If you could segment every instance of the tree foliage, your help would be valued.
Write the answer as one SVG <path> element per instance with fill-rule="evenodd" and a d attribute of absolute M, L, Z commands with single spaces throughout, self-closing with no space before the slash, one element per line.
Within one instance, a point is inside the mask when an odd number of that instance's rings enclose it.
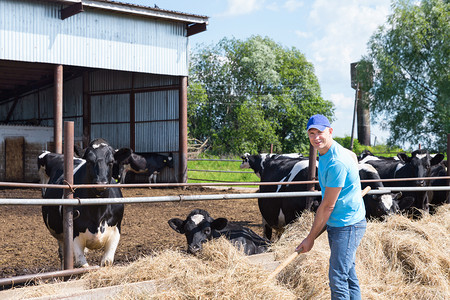
<path fill-rule="evenodd" d="M 190 79 L 188 91 L 188 128 L 190 137 L 202 140 L 209 139 L 213 152 L 219 153 L 267 152 L 273 143 L 275 152 L 308 152 L 309 144 L 305 129 L 308 118 L 314 113 L 321 113 L 331 118 L 333 114 L 332 103 L 321 98 L 319 85 L 312 64 L 307 62 L 303 54 L 295 48 L 287 49 L 268 38 L 254 36 L 244 41 L 224 38 L 216 45 L 204 47 L 193 53 L 191 58 Z"/>
<path fill-rule="evenodd" d="M 371 38 L 369 42 L 369 55 L 366 59 L 373 63 L 375 72 L 370 107 L 375 120 L 381 123 L 382 127 L 392 134 L 387 142 L 399 144 L 407 142 L 413 144 L 421 144 L 426 147 L 434 150 L 443 151 L 446 146 L 446 134 L 450 132 L 450 97 L 449 66 L 450 50 L 449 41 L 450 33 L 449 2 L 445 0 L 424 0 L 420 1 L 394 0 L 392 5 L 393 13 L 389 16 L 386 24 L 380 28 Z"/>

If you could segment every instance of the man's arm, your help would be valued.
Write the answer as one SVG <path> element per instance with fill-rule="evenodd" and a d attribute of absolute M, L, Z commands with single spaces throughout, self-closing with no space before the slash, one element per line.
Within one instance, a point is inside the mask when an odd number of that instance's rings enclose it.
<path fill-rule="evenodd" d="M 308 235 L 295 250 L 300 253 L 304 253 L 310 251 L 314 244 L 314 240 L 324 232 L 327 222 L 334 208 L 336 202 L 338 198 L 340 192 L 342 188 L 338 188 L 326 187 L 324 195 L 322 202 L 319 206 L 315 216 L 313 224 L 309 234 Z"/>

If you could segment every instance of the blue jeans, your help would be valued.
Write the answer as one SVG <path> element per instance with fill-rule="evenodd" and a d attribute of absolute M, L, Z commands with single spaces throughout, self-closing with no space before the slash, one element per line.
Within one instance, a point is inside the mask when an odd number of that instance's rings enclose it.
<path fill-rule="evenodd" d="M 361 299 L 361 293 L 355 269 L 355 263 L 356 251 L 365 232 L 367 224 L 365 218 L 363 220 L 353 225 L 342 227 L 333 227 L 327 226 L 328 238 L 331 252 L 330 259 L 329 276 L 331 295 L 331 299 Z"/>

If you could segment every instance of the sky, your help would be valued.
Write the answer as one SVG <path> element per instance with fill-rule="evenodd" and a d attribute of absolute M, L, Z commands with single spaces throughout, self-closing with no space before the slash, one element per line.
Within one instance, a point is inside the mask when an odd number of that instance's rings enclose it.
<path fill-rule="evenodd" d="M 335 106 L 335 121 L 331 123 L 334 130 L 333 136 L 338 137 L 351 136 L 355 96 L 355 90 L 351 88 L 350 75 L 350 64 L 359 61 L 367 52 L 367 43 L 378 27 L 384 24 L 391 13 L 389 0 L 202 0 L 115 0 L 117 1 L 153 7 L 157 4 L 159 8 L 210 17 L 207 31 L 189 37 L 190 49 L 203 45 L 215 45 L 224 37 L 245 40 L 254 35 L 258 35 L 270 38 L 284 47 L 290 48 L 294 47 L 304 54 L 307 60 L 314 65 L 315 73 L 318 78 L 323 98 L 332 101 Z M 387 132 L 372 124 L 371 129 L 371 145 L 385 142 L 388 136 Z M 357 129 L 355 124 L 354 137 L 357 138 Z"/>

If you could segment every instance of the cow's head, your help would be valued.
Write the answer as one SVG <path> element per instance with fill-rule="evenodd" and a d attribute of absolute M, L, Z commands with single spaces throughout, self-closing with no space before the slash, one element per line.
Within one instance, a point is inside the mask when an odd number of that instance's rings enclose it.
<path fill-rule="evenodd" d="M 402 197 L 402 193 L 401 192 L 397 193 L 390 193 L 379 195 L 366 195 L 364 198 L 365 205 L 368 212 L 370 212 L 370 216 L 377 219 L 381 219 L 387 216 L 400 213 L 411 207 L 414 202 L 414 197 Z"/>
<path fill-rule="evenodd" d="M 86 149 L 83 157 L 86 161 L 86 170 L 87 182 L 94 184 L 109 184 L 111 180 L 112 176 L 112 171 L 114 160 L 114 150 L 105 140 L 101 139 L 97 139 L 92 141 Z M 103 190 L 106 188 L 100 188 L 97 190 Z"/>
<path fill-rule="evenodd" d="M 249 153 L 245 153 L 245 154 L 241 156 L 242 161 L 243 160 L 240 166 L 240 168 L 244 169 L 249 168 L 250 168 L 249 159 L 250 154 Z"/>
<path fill-rule="evenodd" d="M 430 175 L 431 166 L 438 164 L 442 161 L 444 157 L 442 154 L 437 154 L 432 159 L 427 150 L 423 149 L 415 151 L 411 153 L 411 157 L 404 153 L 398 153 L 397 156 L 402 164 L 397 168 L 397 172 L 403 169 L 402 172 L 398 172 L 396 177 L 416 177 L 420 178 L 422 177 L 426 177 Z M 424 180 L 419 179 L 412 183 L 416 186 L 424 186 L 425 184 Z"/>
<path fill-rule="evenodd" d="M 184 221 L 178 218 L 173 218 L 168 221 L 170 227 L 180 234 L 184 234 L 186 237 L 188 245 L 188 252 L 193 254 L 198 253 L 202 249 L 202 245 L 209 240 L 219 237 L 219 233 L 217 231 L 225 228 L 228 223 L 228 220 L 224 218 L 213 219 L 206 210 L 194 209 L 187 217 Z"/>
<path fill-rule="evenodd" d="M 251 168 L 258 177 L 261 178 L 261 175 L 264 168 L 263 164 L 266 158 L 270 157 L 272 155 L 270 154 L 264 154 L 250 155 L 249 153 L 246 153 L 241 157 L 243 160 L 242 164 L 241 162 L 240 168 Z"/>
<path fill-rule="evenodd" d="M 169 153 L 168 157 L 166 157 L 168 158 L 164 160 L 164 164 L 165 163 L 167 167 L 172 168 L 174 167 L 173 153 Z"/>

